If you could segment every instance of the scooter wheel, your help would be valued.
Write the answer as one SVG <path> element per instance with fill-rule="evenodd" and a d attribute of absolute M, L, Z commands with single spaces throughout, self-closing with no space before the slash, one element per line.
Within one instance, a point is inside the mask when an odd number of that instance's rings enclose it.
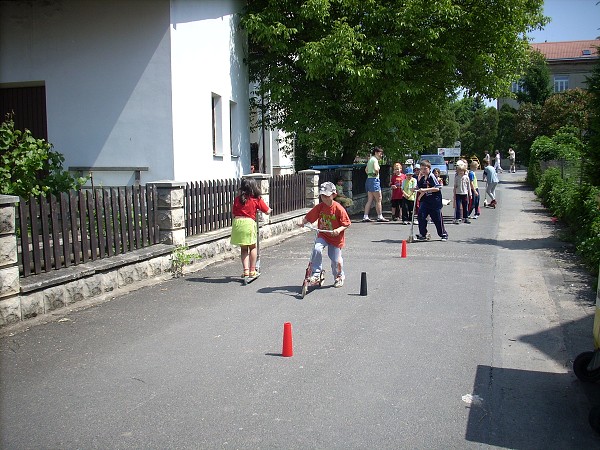
<path fill-rule="evenodd" d="M 301 292 L 301 298 L 304 298 L 307 293 L 308 289 L 308 282 L 309 281 L 305 280 L 302 285 Z"/>
<path fill-rule="evenodd" d="M 590 371 L 587 368 L 593 357 L 594 353 L 595 352 L 590 351 L 579 354 L 576 358 L 573 363 L 573 370 L 575 374 L 580 381 L 587 382 L 595 382 L 600 380 L 600 369 L 597 369 Z"/>

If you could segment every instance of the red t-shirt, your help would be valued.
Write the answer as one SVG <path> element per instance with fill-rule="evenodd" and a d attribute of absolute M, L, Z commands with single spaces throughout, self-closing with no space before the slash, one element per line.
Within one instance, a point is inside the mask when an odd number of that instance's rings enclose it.
<path fill-rule="evenodd" d="M 341 226 L 349 227 L 351 222 L 345 208 L 335 201 L 333 201 L 331 207 L 322 202 L 318 204 L 314 207 L 306 214 L 305 218 L 310 224 L 318 220 L 317 228 L 327 230 L 333 230 Z M 319 233 L 318 236 L 324 239 L 329 244 L 339 248 L 343 248 L 345 244 L 345 232 L 343 231 L 338 236 L 334 236 L 329 233 Z"/>
<path fill-rule="evenodd" d="M 247 198 L 245 205 L 241 203 L 240 196 L 235 198 L 232 210 L 233 217 L 247 217 L 255 219 L 257 210 L 258 209 L 264 213 L 268 213 L 269 208 L 261 197 L 256 198 L 254 197 Z"/>
<path fill-rule="evenodd" d="M 391 198 L 393 200 L 398 200 L 403 198 L 403 193 L 401 188 L 403 180 L 406 178 L 405 174 L 395 175 L 397 174 L 392 174 L 391 181 L 391 186 L 396 185 L 398 189 L 392 189 L 392 193 Z"/>

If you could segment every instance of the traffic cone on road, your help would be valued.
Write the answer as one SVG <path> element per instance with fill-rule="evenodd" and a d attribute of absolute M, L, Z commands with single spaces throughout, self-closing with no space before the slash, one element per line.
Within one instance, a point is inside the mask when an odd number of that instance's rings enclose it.
<path fill-rule="evenodd" d="M 404 240 L 402 241 L 401 252 L 401 256 L 402 258 L 406 258 L 407 256 L 407 244 L 406 240 Z"/>
<path fill-rule="evenodd" d="M 282 356 L 285 357 L 289 357 L 293 356 L 293 350 L 292 331 L 292 327 L 290 322 L 285 322 L 284 325 L 283 339 L 283 343 Z"/>

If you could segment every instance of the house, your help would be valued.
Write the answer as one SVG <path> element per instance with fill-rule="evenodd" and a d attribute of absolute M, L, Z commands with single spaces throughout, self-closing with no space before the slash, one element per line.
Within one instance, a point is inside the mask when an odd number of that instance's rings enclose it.
<path fill-rule="evenodd" d="M 600 40 L 582 40 L 578 41 L 553 42 L 534 43 L 530 46 L 544 55 L 549 68 L 555 93 L 561 92 L 570 89 L 580 88 L 587 89 L 586 78 L 591 76 L 593 69 L 599 58 L 598 49 L 600 46 Z M 506 103 L 515 108 L 519 108 L 516 99 L 500 98 L 498 101 L 498 110 Z M 521 87 L 518 82 L 513 82 L 511 88 L 512 93 L 516 93 Z"/>
<path fill-rule="evenodd" d="M 65 158 L 64 167 L 84 175 L 92 172 L 95 185 L 121 185 L 168 179 L 184 181 L 238 177 L 251 171 L 251 155 L 248 72 L 244 60 L 247 53 L 247 40 L 239 25 L 239 13 L 245 4 L 243 0 L 51 0 L 44 1 L 15 0 L 0 2 L 0 115 L 14 109 L 16 128 L 29 128 L 36 136 L 47 139 Z M 261 155 L 268 164 L 263 170 L 271 174 L 278 158 L 278 146 L 267 149 L 277 154 Z M 255 146 L 260 144 L 256 135 Z"/>

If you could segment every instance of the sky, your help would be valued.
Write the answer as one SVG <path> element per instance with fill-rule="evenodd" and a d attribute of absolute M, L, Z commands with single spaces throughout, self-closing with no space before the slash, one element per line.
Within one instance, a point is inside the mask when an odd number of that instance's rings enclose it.
<path fill-rule="evenodd" d="M 544 0 L 544 15 L 551 17 L 551 21 L 543 30 L 534 32 L 530 34 L 531 42 L 535 43 L 568 41 L 577 40 L 590 40 L 594 39 L 600 35 L 600 4 L 597 4 L 599 0 Z"/>

